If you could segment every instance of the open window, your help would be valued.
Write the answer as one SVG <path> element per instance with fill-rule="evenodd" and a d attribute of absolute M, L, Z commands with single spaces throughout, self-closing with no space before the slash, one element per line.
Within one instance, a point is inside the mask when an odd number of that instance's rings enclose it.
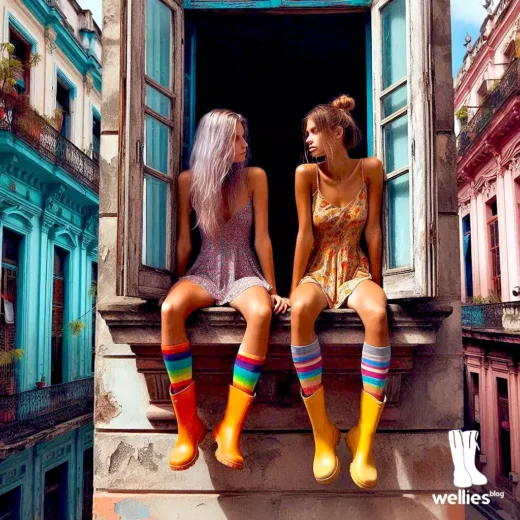
<path fill-rule="evenodd" d="M 374 128 L 375 154 L 383 160 L 386 174 L 386 192 L 384 212 L 384 246 L 383 263 L 384 287 L 389 299 L 434 296 L 436 292 L 433 273 L 436 247 L 435 221 L 433 215 L 431 164 L 431 95 L 429 38 L 429 2 L 412 0 L 383 0 L 372 4 L 372 34 L 374 106 Z"/>
<path fill-rule="evenodd" d="M 64 382 L 64 337 L 65 327 L 64 320 L 67 282 L 66 277 L 67 270 L 66 265 L 68 258 L 68 253 L 61 248 L 55 247 L 54 252 L 53 275 L 52 302 L 52 320 L 51 343 L 51 384 L 59 384 Z"/>
<path fill-rule="evenodd" d="M 501 296 L 501 275 L 500 252 L 500 244 L 498 214 L 496 196 L 492 200 L 487 203 L 486 207 L 489 239 L 489 255 L 491 259 L 491 271 L 490 275 L 491 281 L 491 292 L 495 295 L 499 297 Z"/>
<path fill-rule="evenodd" d="M 101 117 L 97 109 L 93 108 L 92 115 L 92 158 L 96 164 L 99 164 L 100 140 L 101 132 Z"/>
<path fill-rule="evenodd" d="M 20 249 L 22 237 L 4 227 L 3 232 L 2 243 L 1 289 L 0 300 L 0 352 L 6 352 L 11 351 L 17 348 L 16 339 L 17 305 Z M 15 389 L 15 365 L 13 361 L 0 367 L 0 395 L 6 395 L 14 393 Z"/>
<path fill-rule="evenodd" d="M 183 9 L 181 1 L 165 0 L 134 0 L 129 5 L 128 19 L 127 48 L 129 56 L 127 72 L 127 110 L 125 120 L 125 184 L 123 201 L 124 221 L 121 235 L 124 239 L 119 250 L 119 260 L 123 267 L 122 293 L 126 295 L 158 298 L 164 295 L 171 286 L 175 269 L 175 224 L 176 220 L 175 203 L 176 179 L 180 169 L 183 68 Z"/>
<path fill-rule="evenodd" d="M 15 48 L 14 56 L 22 63 L 23 67 L 19 75 L 16 79 L 16 83 L 15 88 L 18 93 L 29 95 L 31 86 L 30 83 L 31 74 L 28 65 L 31 59 L 32 46 L 30 42 L 28 42 L 10 23 L 9 28 L 9 41 Z"/>
<path fill-rule="evenodd" d="M 264 148 L 278 164 L 289 161 L 279 172 L 258 162 L 267 171 L 270 190 L 270 217 L 278 287 L 281 293 L 289 287 L 296 234 L 296 212 L 294 202 L 293 171 L 302 159 L 301 119 L 311 107 L 345 91 L 357 99 L 356 119 L 370 142 L 365 141 L 353 155 L 362 156 L 370 150 L 384 161 L 386 173 L 384 220 L 384 286 L 389 299 L 436 296 L 436 227 L 432 165 L 431 93 L 429 36 L 430 0 L 381 0 L 373 3 L 371 12 L 350 11 L 330 13 L 280 10 L 278 17 L 260 10 L 253 16 L 244 9 L 220 14 L 219 7 L 239 8 L 238 2 L 217 3 L 212 11 L 206 2 L 187 2 L 186 27 L 182 0 L 133 0 L 128 6 L 124 77 L 126 103 L 121 154 L 123 169 L 120 205 L 118 261 L 120 266 L 119 295 L 158 298 L 165 295 L 174 280 L 175 264 L 175 183 L 181 164 L 186 167 L 196 122 L 209 109 L 224 105 L 258 121 L 250 127 L 255 164 Z M 349 75 L 323 90 L 324 81 L 314 82 L 311 88 L 286 90 L 282 84 L 288 70 L 304 56 L 308 59 L 294 74 L 300 74 L 311 61 L 307 55 L 317 48 L 322 57 L 344 49 L 335 59 L 335 71 L 344 70 Z M 263 54 L 276 57 L 268 65 L 273 69 L 280 67 L 279 78 L 264 88 L 259 87 L 264 77 L 243 48 L 263 30 L 264 34 L 257 47 Z M 225 70 L 211 59 L 215 47 L 221 50 L 227 41 L 233 42 L 233 52 L 226 54 Z M 320 27 L 319 44 L 302 45 L 301 40 L 312 23 Z M 242 93 L 226 99 L 221 83 L 234 76 Z M 289 31 L 299 31 L 298 36 L 278 44 L 278 51 L 271 55 L 265 50 L 274 38 L 282 40 Z M 324 39 L 335 30 L 332 24 L 342 24 L 329 50 L 322 48 Z M 298 149 L 288 160 L 276 145 L 280 142 Z M 235 56 L 243 56 L 237 77 L 230 72 Z M 283 238 L 277 226 L 280 208 L 284 210 Z M 281 67 L 278 58 L 285 53 L 292 58 L 286 68 Z M 290 117 L 292 126 L 283 127 L 276 114 Z M 266 127 L 258 124 L 263 114 L 272 115 Z M 337 0 L 334 7 L 352 7 L 351 2 Z M 332 72 L 320 70 L 322 78 L 332 78 Z M 255 80 L 249 81 L 249 68 L 255 68 Z M 244 105 L 255 100 L 256 113 Z M 283 142 L 272 135 L 283 130 Z M 349 67 L 337 67 L 342 60 L 349 62 Z M 305 98 L 303 104 L 295 105 L 299 98 Z"/>

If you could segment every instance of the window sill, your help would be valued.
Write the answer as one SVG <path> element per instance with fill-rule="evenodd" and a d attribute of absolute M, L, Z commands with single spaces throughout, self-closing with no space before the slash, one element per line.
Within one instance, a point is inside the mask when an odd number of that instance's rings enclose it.
<path fill-rule="evenodd" d="M 146 414 L 153 427 L 160 430 L 168 430 L 174 427 L 174 417 L 169 396 L 169 381 L 164 366 L 160 348 L 160 313 L 156 303 L 130 298 L 118 298 L 98 306 L 99 311 L 109 327 L 114 343 L 129 345 L 135 355 L 137 371 L 144 376 L 149 394 L 149 406 Z M 210 424 L 220 404 L 224 403 L 237 349 L 242 340 L 246 324 L 241 315 L 229 307 L 211 307 L 196 312 L 188 319 L 187 326 L 192 350 L 197 392 L 205 397 L 202 414 Z M 392 359 L 387 386 L 387 403 L 382 420 L 387 425 L 395 423 L 400 417 L 399 405 L 402 381 L 412 371 L 415 347 L 435 344 L 437 333 L 444 319 L 452 313 L 451 306 L 435 302 L 423 302 L 415 304 L 390 304 L 388 308 L 392 349 Z M 265 417 L 276 418 L 276 429 L 290 429 L 301 422 L 303 428 L 306 423 L 298 406 L 292 406 L 300 402 L 299 388 L 290 353 L 290 312 L 283 316 L 274 318 L 271 329 L 269 353 L 257 391 L 258 414 L 250 421 L 252 428 L 265 429 Z M 353 404 L 359 399 L 360 377 L 359 367 L 364 334 L 363 325 L 354 310 L 324 310 L 317 322 L 316 327 L 323 350 L 323 365 L 330 401 L 344 402 L 346 393 L 351 395 Z"/>

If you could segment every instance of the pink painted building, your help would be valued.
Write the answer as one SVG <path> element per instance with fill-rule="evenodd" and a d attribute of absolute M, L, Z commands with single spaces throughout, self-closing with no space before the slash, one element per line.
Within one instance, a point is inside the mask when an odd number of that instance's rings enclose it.
<path fill-rule="evenodd" d="M 513 296 L 513 289 L 520 284 L 520 59 L 520 0 L 501 0 L 484 21 L 480 36 L 467 54 L 455 81 L 456 128 L 458 151 L 457 171 L 459 212 L 461 220 L 460 233 L 463 301 L 476 297 L 486 298 L 494 294 L 502 301 L 518 300 L 519 296 Z"/>
<path fill-rule="evenodd" d="M 462 309 L 464 356 L 466 371 L 466 428 L 480 431 L 480 454 L 477 463 L 488 480 L 487 488 L 505 494 L 495 505 L 504 510 L 504 517 L 520 518 L 520 326 L 520 256 L 520 0 L 501 0 L 493 2 L 482 25 L 480 37 L 467 45 L 468 51 L 455 80 L 455 125 L 457 136 L 457 178 L 460 227 L 462 300 L 465 304 Z"/>

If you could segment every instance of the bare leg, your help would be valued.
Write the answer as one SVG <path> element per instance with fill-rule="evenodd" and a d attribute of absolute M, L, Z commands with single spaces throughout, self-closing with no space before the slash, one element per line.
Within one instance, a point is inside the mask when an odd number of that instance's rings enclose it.
<path fill-rule="evenodd" d="M 314 329 L 315 322 L 319 315 L 327 306 L 327 300 L 322 290 L 317 284 L 311 283 L 306 283 L 297 287 L 293 292 L 291 296 L 291 345 L 307 345 L 311 343 L 315 340 L 316 336 Z"/>
<path fill-rule="evenodd" d="M 204 289 L 190 280 L 181 279 L 170 290 L 161 308 L 161 339 L 162 345 L 173 345 L 182 343 L 187 341 L 185 322 L 186 318 L 194 311 L 200 308 L 210 306 L 214 301 L 213 297 Z"/>
<path fill-rule="evenodd" d="M 271 299 L 266 289 L 262 287 L 251 287 L 243 292 L 234 300 L 229 305 L 239 311 L 245 318 L 247 325 L 245 334 L 242 342 L 241 351 L 258 356 L 265 357 L 267 353 L 272 315 L 272 308 Z"/>
<path fill-rule="evenodd" d="M 387 311 L 386 307 L 387 303 L 386 295 L 381 287 L 369 279 L 360 283 L 347 300 L 347 306 L 357 312 L 363 322 L 365 329 L 365 338 L 367 343 L 375 347 L 386 347 L 389 343 L 389 332 L 387 318 Z"/>

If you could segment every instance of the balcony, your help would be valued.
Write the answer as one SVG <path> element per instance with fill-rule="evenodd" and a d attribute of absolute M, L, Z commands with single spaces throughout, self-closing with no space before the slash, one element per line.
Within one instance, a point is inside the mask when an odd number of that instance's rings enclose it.
<path fill-rule="evenodd" d="M 93 376 L 71 382 L 31 390 L 8 395 L 0 396 L 0 460 L 7 449 L 8 445 L 22 441 L 28 437 L 58 426 L 63 423 L 93 412 L 94 391 Z"/>
<path fill-rule="evenodd" d="M 495 341 L 506 341 L 520 344 L 520 301 L 511 302 L 475 305 L 462 305 L 462 324 L 464 335 L 482 339 L 488 339 L 491 335 Z"/>
<path fill-rule="evenodd" d="M 458 157 L 459 159 L 464 156 L 472 145 L 484 132 L 495 115 L 506 103 L 510 99 L 514 96 L 520 94 L 520 60 L 516 60 L 510 66 L 494 89 L 489 92 L 482 102 L 481 106 L 472 118 L 463 127 L 457 139 Z"/>
<path fill-rule="evenodd" d="M 53 163 L 61 167 L 80 183 L 98 194 L 99 190 L 99 165 L 51 126 L 47 121 L 31 109 L 26 109 L 25 113 L 6 112 L 0 123 L 0 129 L 10 132 L 22 140 L 37 152 L 45 157 Z"/>

